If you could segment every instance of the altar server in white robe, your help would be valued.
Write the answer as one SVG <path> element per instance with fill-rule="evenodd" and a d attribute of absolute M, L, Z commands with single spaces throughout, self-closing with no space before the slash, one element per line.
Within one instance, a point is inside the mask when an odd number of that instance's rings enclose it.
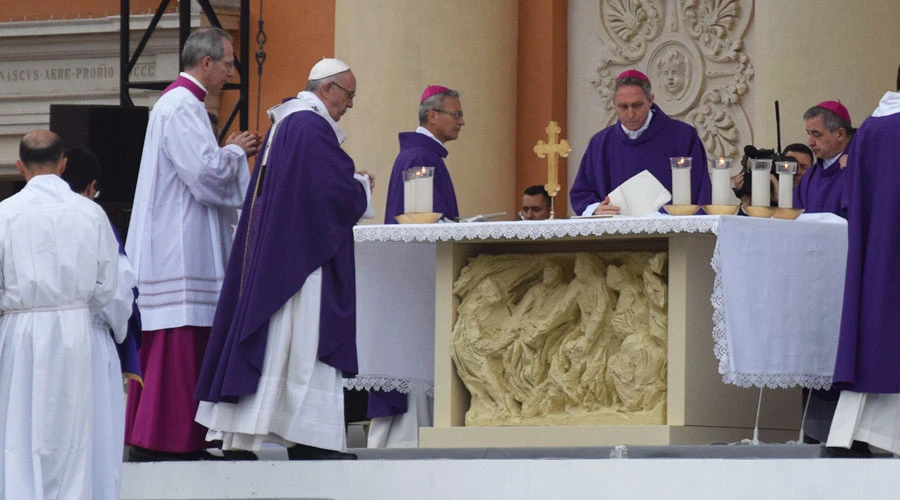
<path fill-rule="evenodd" d="M 137 282 L 132 268 L 124 253 L 117 236 L 118 256 L 117 286 L 114 298 L 92 318 L 94 334 L 90 337 L 94 346 L 93 353 L 94 423 L 92 431 L 93 439 L 93 499 L 118 499 L 120 495 L 122 460 L 124 442 L 125 402 L 122 380 L 123 370 L 116 344 L 122 344 L 128 334 L 129 322 L 133 312 L 134 294 L 133 290 Z M 97 187 L 101 173 L 101 167 L 98 159 L 89 149 L 73 148 L 66 152 L 66 169 L 62 176 L 73 191 L 92 201 L 99 192 Z M 136 353 L 126 351 L 125 356 Z"/>
<path fill-rule="evenodd" d="M 118 247 L 106 214 L 98 205 L 71 191 L 67 183 L 58 176 L 65 167 L 61 139 L 50 131 L 42 130 L 29 133 L 22 139 L 17 167 L 28 182 L 22 191 L 0 203 L 0 390 L 0 450 L 0 499 L 97 499 L 92 488 L 92 463 L 94 400 L 92 365 L 95 355 L 94 331 L 91 325 L 92 315 L 100 312 L 116 294 Z"/>
<path fill-rule="evenodd" d="M 203 459 L 206 429 L 192 421 L 198 404 L 192 396 L 232 244 L 234 224 L 250 180 L 247 156 L 255 153 L 259 139 L 254 132 L 233 133 L 220 148 L 203 102 L 208 91 L 219 90 L 234 73 L 233 49 L 230 35 L 218 28 L 204 28 L 190 34 L 181 53 L 185 71 L 165 90 L 150 113 L 125 249 L 137 274 L 143 329 L 140 356 L 144 385 L 130 382 L 127 405 L 126 444 L 131 445 L 130 460 L 139 461 Z"/>

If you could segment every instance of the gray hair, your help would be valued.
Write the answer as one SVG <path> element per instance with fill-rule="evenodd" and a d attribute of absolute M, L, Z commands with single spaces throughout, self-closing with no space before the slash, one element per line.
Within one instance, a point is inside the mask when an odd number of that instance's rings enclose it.
<path fill-rule="evenodd" d="M 447 91 L 441 92 L 433 95 L 424 100 L 420 105 L 418 110 L 419 124 L 423 125 L 427 124 L 428 118 L 427 118 L 429 110 L 439 110 L 443 106 L 443 102 L 446 97 L 459 98 L 460 95 L 457 91 L 448 89 Z"/>
<path fill-rule="evenodd" d="M 840 116 L 832 111 L 818 105 L 810 108 L 803 114 L 803 119 L 807 120 L 821 116 L 823 117 L 823 121 L 826 128 L 833 133 L 840 129 L 844 129 L 848 137 L 852 136 L 855 130 L 850 123 L 841 118 Z"/>
<path fill-rule="evenodd" d="M 232 36 L 220 28 L 214 27 L 207 27 L 195 31 L 190 35 L 185 43 L 181 56 L 183 65 L 185 69 L 191 69 L 197 66 L 202 61 L 204 57 L 208 56 L 217 61 L 222 60 L 225 56 L 223 39 L 233 44 Z"/>
<path fill-rule="evenodd" d="M 613 89 L 613 94 L 615 94 L 620 87 L 628 85 L 633 85 L 641 87 L 646 99 L 649 100 L 651 96 L 651 86 L 650 82 L 640 79 L 632 77 L 625 77 L 615 81 Z"/>
<path fill-rule="evenodd" d="M 326 83 L 337 83 L 337 79 L 338 75 L 347 72 L 345 71 L 327 77 L 315 80 L 308 80 L 305 87 L 304 91 L 316 92 L 323 87 Z"/>

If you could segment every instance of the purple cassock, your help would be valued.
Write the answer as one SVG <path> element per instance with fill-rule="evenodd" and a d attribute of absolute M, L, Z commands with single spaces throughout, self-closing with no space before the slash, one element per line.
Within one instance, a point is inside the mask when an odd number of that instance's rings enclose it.
<path fill-rule="evenodd" d="M 855 134 L 850 147 L 845 186 L 846 192 L 849 241 L 844 298 L 834 381 L 835 386 L 841 389 L 870 393 L 900 393 L 900 365 L 897 360 L 900 349 L 900 331 L 897 327 L 897 309 L 900 302 L 900 260 L 896 257 L 900 243 L 900 226 L 896 220 L 900 209 L 900 176 L 896 175 L 900 167 L 900 113 L 880 117 L 870 116 Z"/>
<path fill-rule="evenodd" d="M 625 134 L 619 121 L 594 135 L 586 150 L 569 194 L 572 208 L 580 216 L 589 205 L 600 202 L 612 191 L 631 177 L 646 169 L 657 178 L 666 189 L 672 191 L 670 157 L 692 157 L 691 180 L 691 198 L 693 204 L 710 204 L 711 186 L 707 169 L 706 152 L 695 128 L 685 123 L 668 117 L 657 105 L 652 104 L 653 115 L 648 128 L 636 139 L 631 139 Z"/>
<path fill-rule="evenodd" d="M 846 177 L 846 169 L 841 169 L 837 160 L 827 169 L 822 168 L 823 163 L 820 158 L 806 173 L 801 179 L 794 191 L 793 200 L 793 208 L 803 208 L 806 213 L 817 213 L 828 212 L 846 218 L 846 211 L 843 205 L 844 186 Z"/>
<path fill-rule="evenodd" d="M 313 111 L 297 111 L 284 118 L 273 141 L 266 168 L 259 167 L 266 148 L 260 150 L 242 211 L 195 393 L 197 399 L 210 402 L 237 402 L 240 396 L 256 392 L 263 364 L 270 318 L 301 288 L 309 275 L 318 268 L 322 268 L 321 306 L 318 333 L 318 360 L 349 374 L 357 373 L 353 227 L 363 214 L 367 204 L 364 188 L 354 177 L 354 163 L 341 147 L 330 124 Z"/>
<path fill-rule="evenodd" d="M 453 219 L 459 216 L 455 192 L 449 172 L 443 160 L 448 154 L 446 148 L 433 138 L 416 132 L 404 132 L 399 134 L 400 152 L 395 161 L 389 182 L 388 188 L 384 224 L 396 224 L 395 216 L 405 212 L 404 207 L 403 172 L 412 167 L 431 166 L 435 168 L 433 186 L 433 211 L 443 214 L 446 218 Z"/>

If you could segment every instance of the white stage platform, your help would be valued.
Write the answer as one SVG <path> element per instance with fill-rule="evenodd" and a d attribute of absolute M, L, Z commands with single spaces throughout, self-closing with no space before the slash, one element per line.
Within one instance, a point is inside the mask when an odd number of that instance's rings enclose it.
<path fill-rule="evenodd" d="M 629 448 L 629 459 L 585 458 L 592 455 L 609 457 L 609 448 L 543 450 L 542 458 L 524 458 L 529 452 L 518 449 L 512 458 L 495 458 L 502 450 L 455 450 L 463 457 L 471 457 L 483 452 L 484 458 L 414 458 L 419 450 L 395 450 L 395 459 L 380 459 L 364 450 L 359 461 L 323 462 L 290 462 L 282 460 L 265 460 L 257 462 L 210 462 L 125 464 L 122 495 L 124 500 L 215 499 L 323 499 L 348 500 L 445 499 L 644 499 L 749 499 L 896 498 L 900 487 L 900 459 L 766 458 L 776 456 L 819 456 L 821 448 L 813 446 L 770 445 L 754 446 L 722 446 Z M 666 458 L 681 455 L 725 458 Z M 424 456 L 441 456 L 437 449 Z M 555 458 L 569 454 L 577 458 Z"/>

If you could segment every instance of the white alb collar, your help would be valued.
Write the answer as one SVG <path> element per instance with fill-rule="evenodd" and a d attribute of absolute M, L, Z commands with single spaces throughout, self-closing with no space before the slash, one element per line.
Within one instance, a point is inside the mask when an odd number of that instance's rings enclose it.
<path fill-rule="evenodd" d="M 649 126 L 651 120 L 653 116 L 653 110 L 651 109 L 646 120 L 642 126 L 638 130 L 632 131 L 626 128 L 624 124 L 620 124 L 622 129 L 628 138 L 634 140 L 638 138 Z"/>
<path fill-rule="evenodd" d="M 179 76 L 183 77 L 193 82 L 194 83 L 203 90 L 204 93 L 208 95 L 209 93 L 205 87 L 195 78 L 189 74 L 185 72 L 180 72 Z"/>
<path fill-rule="evenodd" d="M 881 117 L 891 115 L 900 112 L 900 92 L 887 91 L 881 99 L 877 108 L 872 114 L 873 117 Z"/>
<path fill-rule="evenodd" d="M 425 135 L 431 138 L 443 146 L 443 143 L 434 136 L 429 130 L 424 127 L 420 126 L 418 126 L 415 132 L 421 134 Z"/>

